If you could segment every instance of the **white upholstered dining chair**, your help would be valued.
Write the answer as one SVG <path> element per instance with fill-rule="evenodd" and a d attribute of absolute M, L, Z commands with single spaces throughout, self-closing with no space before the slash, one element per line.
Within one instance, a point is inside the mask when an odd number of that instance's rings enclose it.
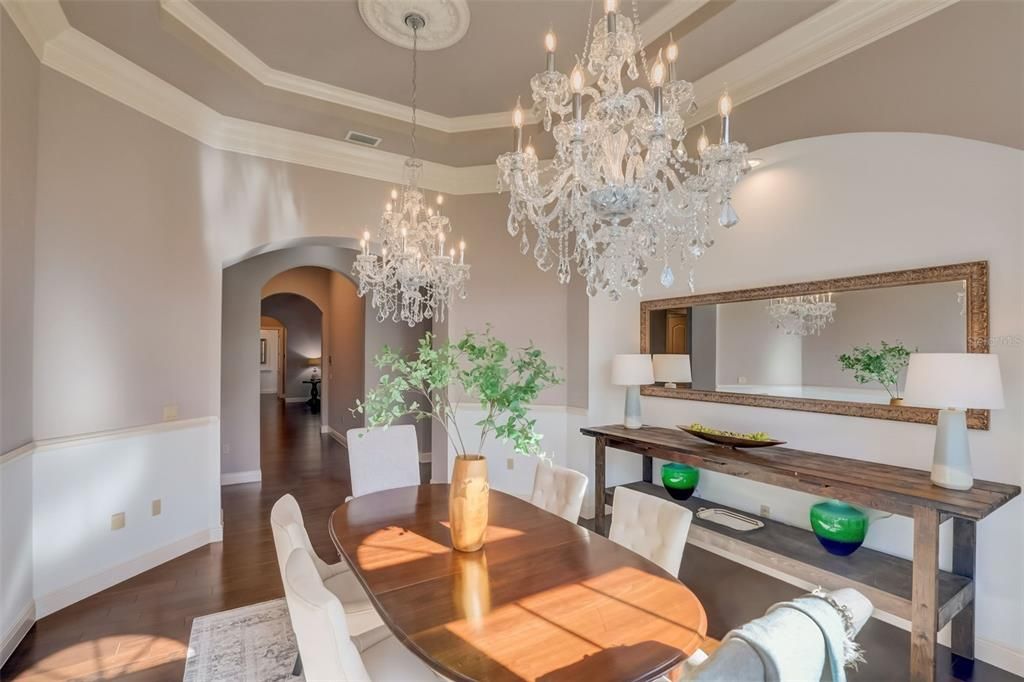
<path fill-rule="evenodd" d="M 693 514 L 683 506 L 621 486 L 614 490 L 611 525 L 608 538 L 659 565 L 673 576 L 678 576 L 687 537 Z"/>
<path fill-rule="evenodd" d="M 325 588 L 337 596 L 343 606 L 350 632 L 358 634 L 381 625 L 382 621 L 370 602 L 365 591 L 344 561 L 329 565 L 318 556 L 312 546 L 304 525 L 300 508 L 293 495 L 287 494 L 275 503 L 271 511 L 271 525 L 279 567 L 284 581 L 285 563 L 292 552 L 298 548 L 308 554 Z"/>
<path fill-rule="evenodd" d="M 574 523 L 578 522 L 588 482 L 587 476 L 581 472 L 539 461 L 536 468 L 532 492 L 528 500 L 536 506 Z"/>
<path fill-rule="evenodd" d="M 430 669 L 405 647 L 382 625 L 367 632 L 354 636 L 350 633 L 342 607 L 336 596 L 325 588 L 310 554 L 296 548 L 287 559 L 284 568 L 284 586 L 289 615 L 302 662 L 303 673 L 308 682 L 337 682 L 350 681 L 399 682 L 433 681 L 437 679 Z"/>
<path fill-rule="evenodd" d="M 358 428 L 348 430 L 347 437 L 350 473 L 353 498 L 374 492 L 395 488 L 420 485 L 419 452 L 415 428 L 413 425 L 394 425 L 386 428 Z"/>

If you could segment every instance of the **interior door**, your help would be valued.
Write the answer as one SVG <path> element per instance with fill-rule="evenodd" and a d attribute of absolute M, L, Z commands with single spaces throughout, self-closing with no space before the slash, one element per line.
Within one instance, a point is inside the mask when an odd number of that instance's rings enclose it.
<path fill-rule="evenodd" d="M 668 354 L 687 354 L 686 341 L 686 327 L 687 317 L 685 313 L 677 311 L 669 311 L 666 316 L 666 325 L 665 352 Z"/>

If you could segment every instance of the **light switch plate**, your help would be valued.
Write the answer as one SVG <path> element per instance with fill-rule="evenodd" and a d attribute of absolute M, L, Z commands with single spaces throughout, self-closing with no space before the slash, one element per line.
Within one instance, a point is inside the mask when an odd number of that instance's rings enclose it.
<path fill-rule="evenodd" d="M 770 518 L 771 511 L 770 506 L 766 504 L 762 504 L 760 507 L 760 516 L 766 518 Z"/>
<path fill-rule="evenodd" d="M 151 504 L 151 515 L 156 516 L 160 515 L 162 511 L 162 499 L 154 499 Z"/>
<path fill-rule="evenodd" d="M 508 458 L 507 459 L 507 469 L 509 470 L 513 470 L 514 468 L 514 458 L 510 457 Z"/>
<path fill-rule="evenodd" d="M 174 420 L 178 418 L 178 408 L 177 404 L 168 404 L 163 407 L 163 421 L 167 421 Z"/>
<path fill-rule="evenodd" d="M 126 521 L 124 512 L 120 512 L 112 515 L 111 518 L 111 530 L 115 530 L 124 529 Z"/>

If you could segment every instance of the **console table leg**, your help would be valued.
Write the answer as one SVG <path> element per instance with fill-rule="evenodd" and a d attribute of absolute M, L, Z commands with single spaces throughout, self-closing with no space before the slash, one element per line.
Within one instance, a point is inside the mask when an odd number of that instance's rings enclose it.
<path fill-rule="evenodd" d="M 957 679 L 968 679 L 972 676 L 974 664 L 975 624 L 975 604 L 974 599 L 952 618 L 951 627 L 952 673 Z M 976 557 L 976 522 L 967 519 L 953 518 L 953 544 L 952 573 L 974 580 Z"/>
<path fill-rule="evenodd" d="M 653 482 L 653 458 L 647 454 L 642 457 L 642 481 L 649 483 Z"/>
<path fill-rule="evenodd" d="M 595 439 L 595 473 L 594 482 L 595 488 L 594 492 L 595 508 L 595 530 L 600 534 L 605 535 L 605 473 L 606 475 L 605 454 L 606 446 L 605 439 L 600 437 Z"/>
<path fill-rule="evenodd" d="M 914 682 L 933 682 L 935 678 L 935 654 L 938 617 L 938 558 L 939 514 L 937 510 L 926 507 L 914 507 L 914 535 L 911 624 L 910 679 Z"/>

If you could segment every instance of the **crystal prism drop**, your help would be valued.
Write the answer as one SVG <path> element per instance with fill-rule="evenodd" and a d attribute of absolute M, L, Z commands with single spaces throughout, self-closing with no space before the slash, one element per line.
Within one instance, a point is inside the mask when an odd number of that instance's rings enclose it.
<path fill-rule="evenodd" d="M 674 282 L 675 277 L 673 272 L 670 266 L 666 264 L 663 269 L 661 274 L 660 281 L 662 285 L 666 288 L 671 287 Z"/>
<path fill-rule="evenodd" d="M 731 202 L 725 201 L 722 206 L 718 220 L 720 225 L 727 228 L 733 226 L 738 223 L 739 219 L 735 211 L 731 205 Z"/>

